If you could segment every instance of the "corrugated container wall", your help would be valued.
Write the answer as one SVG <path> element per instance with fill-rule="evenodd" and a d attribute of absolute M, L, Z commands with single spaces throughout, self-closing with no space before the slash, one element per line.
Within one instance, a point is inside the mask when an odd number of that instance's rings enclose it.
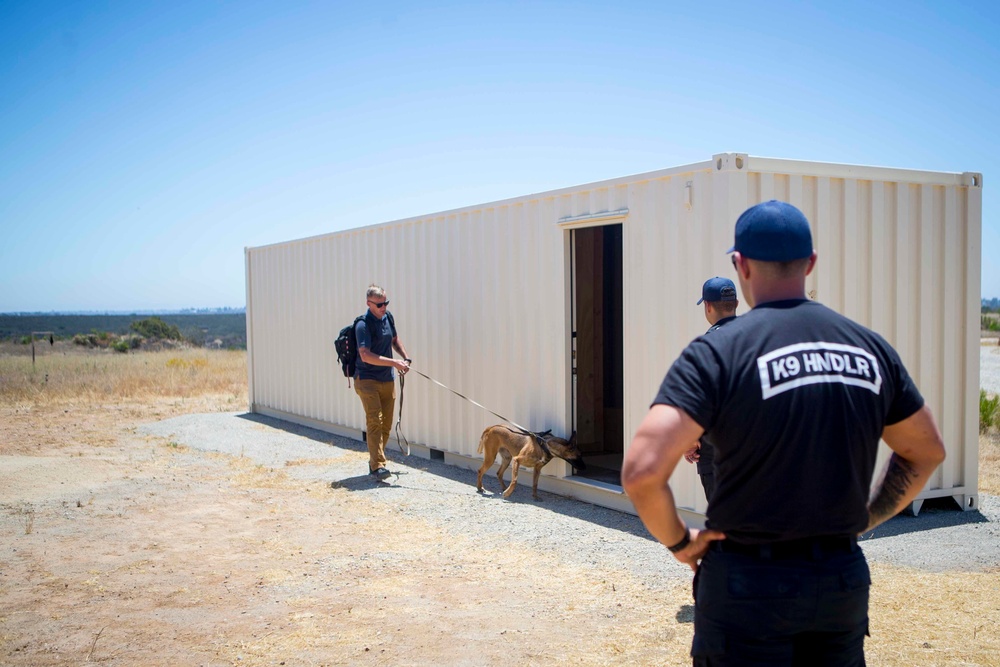
<path fill-rule="evenodd" d="M 339 329 L 365 310 L 365 288 L 374 281 L 387 289 L 399 334 L 420 371 L 528 428 L 569 435 L 574 421 L 573 335 L 575 321 L 571 231 L 620 223 L 622 243 L 623 437 L 626 448 L 665 372 L 684 346 L 706 328 L 703 311 L 695 305 L 705 278 L 733 273 L 725 251 L 732 243 L 734 221 L 745 208 L 773 197 L 801 207 L 811 222 L 819 262 L 807 285 L 811 297 L 881 333 L 897 348 L 940 423 L 949 456 L 920 498 L 952 495 L 967 509 L 976 506 L 978 441 L 978 357 L 981 197 L 981 175 L 973 173 L 944 173 L 771 159 L 728 153 L 714 156 L 711 161 L 264 247 L 246 250 L 248 334 L 251 410 L 357 437 L 365 424 L 360 402 L 340 371 L 332 343 Z M 459 464 L 476 456 L 479 434 L 497 418 L 414 374 L 407 376 L 403 430 L 409 440 L 452 455 Z M 679 506 L 703 512 L 704 500 L 693 466 L 681 465 L 672 480 Z M 567 493 L 609 506 L 623 507 L 605 484 L 601 494 Z M 561 478 L 572 472 L 566 465 L 550 464 L 545 471 Z"/>

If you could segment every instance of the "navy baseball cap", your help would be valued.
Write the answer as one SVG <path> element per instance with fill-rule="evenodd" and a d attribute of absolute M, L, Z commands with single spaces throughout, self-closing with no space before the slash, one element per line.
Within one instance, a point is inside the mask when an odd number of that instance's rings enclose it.
<path fill-rule="evenodd" d="M 796 207 L 783 201 L 771 200 L 756 205 L 746 210 L 738 219 L 735 226 L 735 245 L 726 253 L 739 252 L 745 257 L 763 261 L 784 262 L 809 257 L 814 251 L 809 223 L 804 214 Z"/>
<path fill-rule="evenodd" d="M 733 301 L 737 301 L 736 289 L 734 283 L 729 279 L 721 277 L 712 277 L 703 284 L 702 297 L 695 305 L 699 305 L 704 302 Z"/>

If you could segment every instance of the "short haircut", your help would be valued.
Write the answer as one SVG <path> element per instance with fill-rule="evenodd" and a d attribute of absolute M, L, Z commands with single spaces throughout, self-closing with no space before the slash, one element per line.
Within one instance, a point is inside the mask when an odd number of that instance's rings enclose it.
<path fill-rule="evenodd" d="M 755 260 L 748 258 L 767 277 L 771 279 L 783 279 L 790 278 L 804 274 L 812 257 L 806 257 L 798 259 L 782 262 L 771 262 L 760 260 Z"/>
<path fill-rule="evenodd" d="M 367 289 L 366 297 L 367 299 L 378 298 L 383 298 L 385 295 L 385 290 L 381 287 L 375 284 L 371 284 Z"/>
<path fill-rule="evenodd" d="M 724 314 L 735 314 L 738 306 L 738 301 L 713 301 L 708 303 L 712 304 L 713 309 Z"/>

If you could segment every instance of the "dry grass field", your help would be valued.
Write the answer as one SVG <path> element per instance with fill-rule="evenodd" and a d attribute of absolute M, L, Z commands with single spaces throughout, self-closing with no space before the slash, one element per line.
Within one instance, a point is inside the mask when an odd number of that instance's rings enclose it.
<path fill-rule="evenodd" d="M 640 578 L 605 575 L 600 565 L 589 571 L 548 574 L 558 568 L 558 554 L 494 552 L 445 533 L 435 526 L 324 483 L 308 483 L 244 459 L 190 451 L 178 443 L 138 434 L 137 425 L 186 413 L 246 409 L 245 352 L 182 350 L 132 354 L 90 353 L 59 344 L 37 358 L 34 370 L 21 345 L 0 348 L 0 665 L 509 665 L 687 665 L 691 637 L 689 581 L 668 590 L 649 590 Z M 1000 665 L 1000 578 L 997 573 L 933 573 L 875 565 L 867 664 L 881 667 Z M 996 432 L 982 437 L 981 491 L 1000 494 L 1000 449 Z M 371 539 L 373 526 L 393 525 L 392 558 L 384 557 L 385 544 Z M 478 639 L 500 618 L 509 631 Z M 555 614 L 533 618 L 541 603 Z M 495 573 L 518 571 L 516 583 Z M 524 561 L 549 566 L 523 569 Z"/>

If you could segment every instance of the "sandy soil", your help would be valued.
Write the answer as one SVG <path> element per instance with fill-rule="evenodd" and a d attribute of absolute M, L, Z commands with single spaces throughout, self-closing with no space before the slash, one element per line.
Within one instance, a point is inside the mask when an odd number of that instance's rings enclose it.
<path fill-rule="evenodd" d="M 94 406 L 76 402 L 37 408 L 0 406 L 0 665 L 559 665 L 687 665 L 693 627 L 689 577 L 653 590 L 643 576 L 599 560 L 591 567 L 569 566 L 566 555 L 522 545 L 513 550 L 408 514 L 397 504 L 372 501 L 372 495 L 296 474 L 296 467 L 268 468 L 245 457 L 194 451 L 167 438 L 144 434 L 139 426 L 182 414 L 238 411 L 231 395 L 182 400 L 168 399 Z M 873 568 L 872 640 L 866 642 L 869 665 L 1000 665 L 1000 593 L 995 572 L 931 573 L 879 565 Z M 359 449 L 330 454 L 358 459 L 351 466 L 363 469 L 367 456 Z"/>
<path fill-rule="evenodd" d="M 620 573 L 561 571 L 556 555 L 484 549 L 354 494 L 321 482 L 305 482 L 236 457 L 199 453 L 163 439 L 139 435 L 136 425 L 181 412 L 233 409 L 207 400 L 203 405 L 164 404 L 103 407 L 2 408 L 0 418 L 0 665 L 313 665 L 686 664 L 692 629 L 688 582 L 678 583 L 673 603 Z"/>

